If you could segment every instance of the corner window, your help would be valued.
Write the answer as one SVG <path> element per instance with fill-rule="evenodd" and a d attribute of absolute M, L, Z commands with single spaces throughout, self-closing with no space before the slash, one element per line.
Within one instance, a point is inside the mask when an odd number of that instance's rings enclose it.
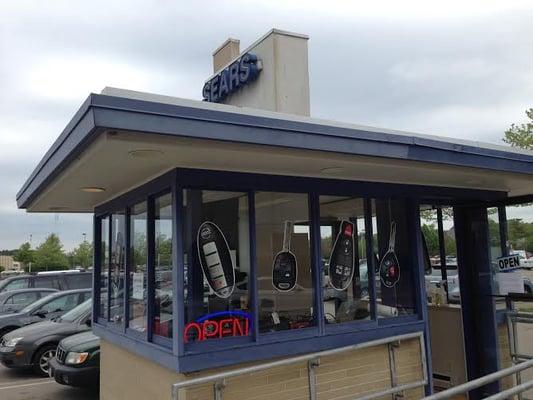
<path fill-rule="evenodd" d="M 109 300 L 109 320 L 117 324 L 122 325 L 124 317 L 124 285 L 125 263 L 125 216 L 123 212 L 119 212 L 111 215 L 112 234 L 109 291 L 110 291 Z"/>
<path fill-rule="evenodd" d="M 373 250 L 374 264 L 376 275 L 376 280 L 375 284 L 377 301 L 376 308 L 378 318 L 394 317 L 400 315 L 411 314 L 415 313 L 415 292 L 413 279 L 416 254 L 411 254 L 409 236 L 410 238 L 409 223 L 406 213 L 407 201 L 403 199 L 377 199 L 373 202 Z"/>
<path fill-rule="evenodd" d="M 320 213 L 321 261 L 323 292 L 323 307 L 326 324 L 332 324 L 350 321 L 370 319 L 370 307 L 368 271 L 366 257 L 365 224 L 364 219 L 364 204 L 363 199 L 346 197 L 330 196 L 320 196 Z"/>
<path fill-rule="evenodd" d="M 155 276 L 155 298 L 154 311 L 153 332 L 155 335 L 172 338 L 173 302 L 172 267 L 172 198 L 170 193 L 165 195 L 155 198 L 154 205 L 154 218 L 155 250 L 154 254 Z"/>
<path fill-rule="evenodd" d="M 147 203 L 143 202 L 131 207 L 130 216 L 130 248 L 129 291 L 129 328 L 145 333 L 147 326 L 147 234 Z"/>
<path fill-rule="evenodd" d="M 308 199 L 308 194 L 302 194 L 265 192 L 257 192 L 255 198 L 257 273 L 259 320 L 259 332 L 265 332 L 301 329 L 315 325 L 313 277 L 311 259 Z"/>
<path fill-rule="evenodd" d="M 185 329 L 183 336 L 186 343 L 236 336 L 248 336 L 251 328 L 251 318 L 249 304 L 248 282 L 250 278 L 250 255 L 248 193 L 202 190 L 183 190 L 184 287 Z"/>
<path fill-rule="evenodd" d="M 100 227 L 101 232 L 100 255 L 100 283 L 99 287 L 100 293 L 100 297 L 99 318 L 103 320 L 107 320 L 108 289 L 109 275 L 109 217 L 105 217 L 100 220 L 101 228 Z"/>

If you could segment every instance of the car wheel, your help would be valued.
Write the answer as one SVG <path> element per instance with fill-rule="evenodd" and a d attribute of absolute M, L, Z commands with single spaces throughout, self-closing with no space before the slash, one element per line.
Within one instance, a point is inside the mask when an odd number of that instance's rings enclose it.
<path fill-rule="evenodd" d="M 48 376 L 48 372 L 49 368 L 48 362 L 55 356 L 57 345 L 50 344 L 42 347 L 38 350 L 34 357 L 33 362 L 33 369 L 36 374 L 43 376 Z"/>
<path fill-rule="evenodd" d="M 524 285 L 524 292 L 527 294 L 531 294 L 532 292 L 530 287 L 526 285 Z"/>

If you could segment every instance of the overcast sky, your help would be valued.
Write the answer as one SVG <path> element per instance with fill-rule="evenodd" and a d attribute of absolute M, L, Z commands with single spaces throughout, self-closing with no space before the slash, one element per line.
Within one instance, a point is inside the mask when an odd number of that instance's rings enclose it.
<path fill-rule="evenodd" d="M 500 143 L 504 131 L 513 122 L 524 122 L 524 109 L 533 106 L 533 1 L 371 1 L 316 1 L 269 0 L 261 1 L 45 1 L 6 1 L 0 2 L 0 177 L 3 184 L 0 193 L 0 249 L 17 247 L 32 235 L 34 247 L 50 232 L 58 232 L 68 250 L 81 241 L 83 232 L 91 235 L 91 217 L 86 215 L 50 215 L 28 214 L 16 208 L 15 195 L 27 177 L 90 92 L 98 92 L 106 85 L 200 100 L 203 82 L 212 73 L 211 52 L 228 37 L 240 38 L 242 49 L 273 27 L 310 35 L 309 56 L 312 116 L 363 124 Z"/>

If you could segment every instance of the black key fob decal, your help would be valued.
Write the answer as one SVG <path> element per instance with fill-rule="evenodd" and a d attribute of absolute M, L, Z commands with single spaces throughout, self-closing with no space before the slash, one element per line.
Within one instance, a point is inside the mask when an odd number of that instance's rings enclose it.
<path fill-rule="evenodd" d="M 285 221 L 284 225 L 283 246 L 282 251 L 276 255 L 273 262 L 272 281 L 274 288 L 280 291 L 290 291 L 295 287 L 297 279 L 297 261 L 295 255 L 290 250 L 291 239 L 293 226 L 292 221 Z"/>
<path fill-rule="evenodd" d="M 354 225 L 348 221 L 341 221 L 341 226 L 333 247 L 329 262 L 329 274 L 330 282 L 333 288 L 341 291 L 346 289 L 352 281 L 355 269 L 354 250 Z"/>
<path fill-rule="evenodd" d="M 210 287 L 219 298 L 228 298 L 233 293 L 235 284 L 235 275 L 233 263 L 231 256 L 230 250 L 225 237 L 220 229 L 212 222 L 206 221 L 199 226 L 197 237 L 198 254 L 201 266 L 205 277 Z"/>
<path fill-rule="evenodd" d="M 396 228 L 396 224 L 393 220 L 391 223 L 391 229 L 389 243 L 389 248 L 387 252 L 381 260 L 380 265 L 380 278 L 384 286 L 391 288 L 397 284 L 400 279 L 400 267 L 399 262 L 395 253 L 395 244 Z"/>

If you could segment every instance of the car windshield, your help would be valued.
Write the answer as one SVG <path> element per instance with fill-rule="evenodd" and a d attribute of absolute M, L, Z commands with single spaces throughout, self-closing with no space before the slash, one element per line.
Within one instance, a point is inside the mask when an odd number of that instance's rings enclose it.
<path fill-rule="evenodd" d="M 83 315 L 88 313 L 91 309 L 92 304 L 92 300 L 90 299 L 84 302 L 63 315 L 58 320 L 58 322 L 73 322 L 79 319 Z"/>
<path fill-rule="evenodd" d="M 41 307 L 45 304 L 46 304 L 50 301 L 57 296 L 55 293 L 42 298 L 36 302 L 32 303 L 25 307 L 19 312 L 22 313 L 29 313 L 40 308 Z"/>

